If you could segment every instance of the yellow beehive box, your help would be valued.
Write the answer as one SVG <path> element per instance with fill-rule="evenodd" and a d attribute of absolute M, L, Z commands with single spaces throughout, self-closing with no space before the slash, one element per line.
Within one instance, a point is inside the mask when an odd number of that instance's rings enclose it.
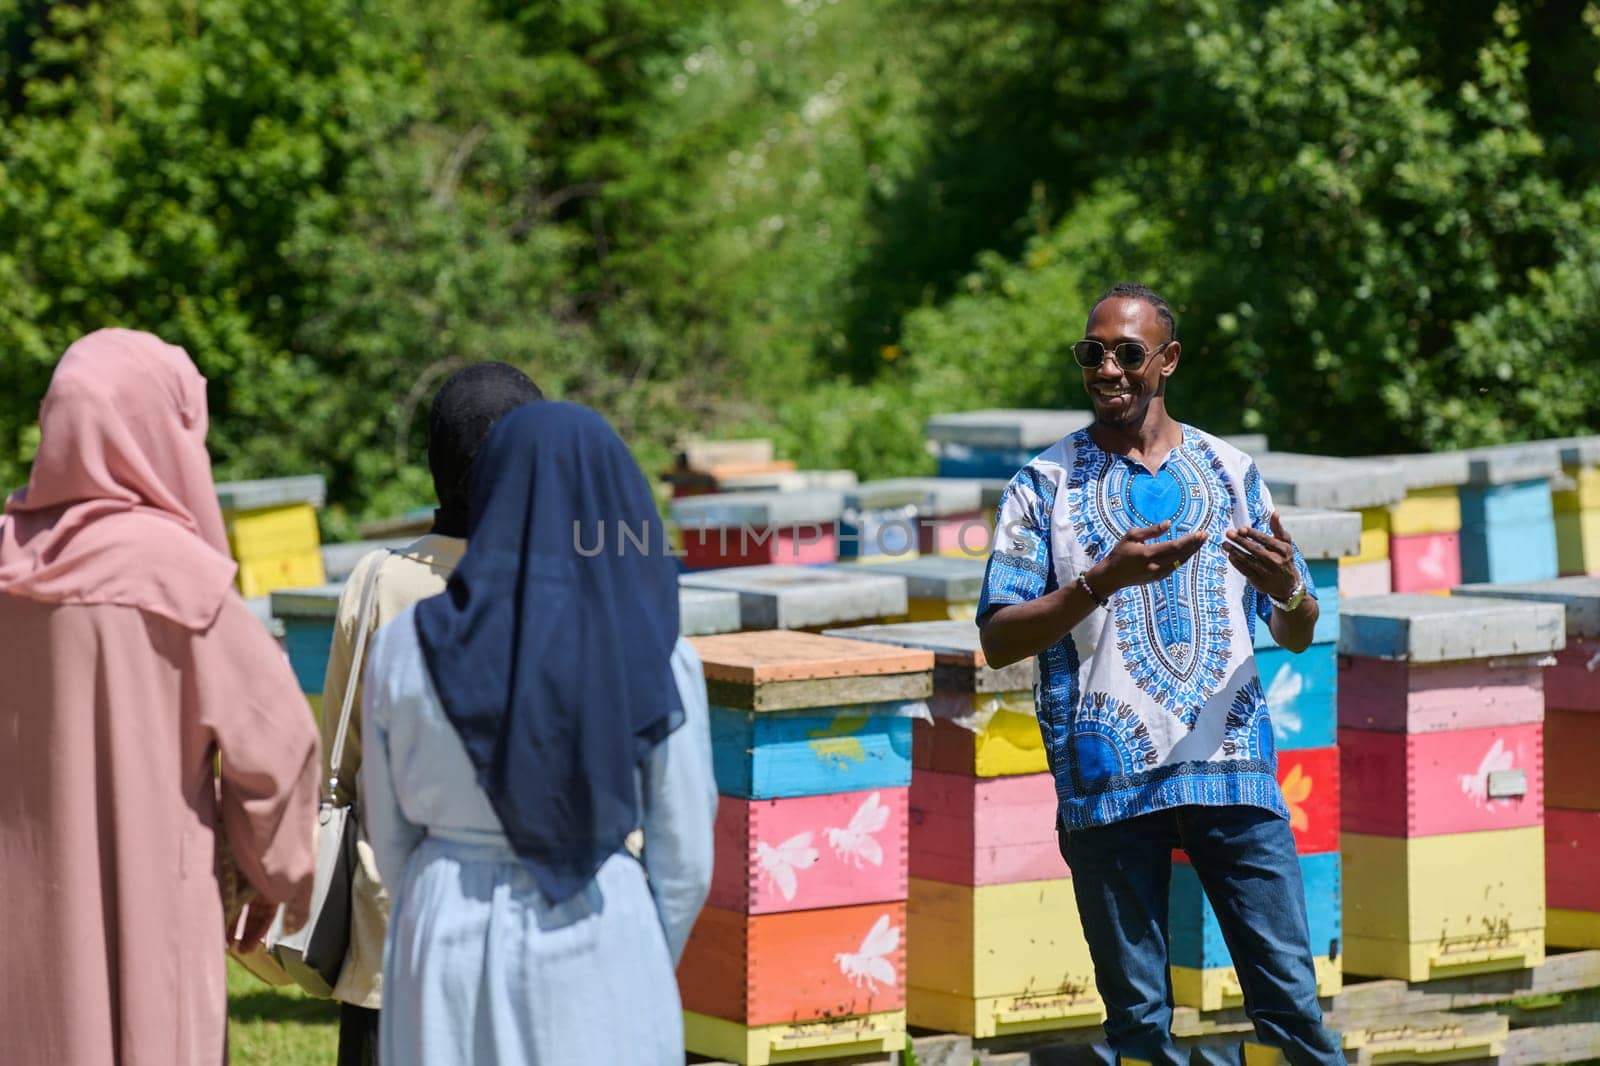
<path fill-rule="evenodd" d="M 907 916 L 907 1018 L 912 1026 L 985 1037 L 1100 1024 L 1104 1017 L 1088 947 L 1083 935 L 1070 878 L 976 887 L 912 878 Z"/>
<path fill-rule="evenodd" d="M 1388 508 L 1388 533 L 1395 537 L 1459 532 L 1461 528 L 1461 515 L 1459 495 L 1454 486 L 1411 489 L 1404 499 Z"/>
<path fill-rule="evenodd" d="M 1358 555 L 1342 562 L 1355 564 L 1389 559 L 1389 541 L 1391 534 L 1390 516 L 1388 507 L 1375 507 L 1363 509 L 1359 512 L 1362 520 L 1361 541 L 1361 549 Z"/>
<path fill-rule="evenodd" d="M 237 580 L 241 595 L 247 598 L 267 595 L 278 589 L 315 587 L 325 583 L 325 569 L 320 549 L 314 545 L 311 549 L 284 555 L 261 557 L 240 561 Z"/>
<path fill-rule="evenodd" d="M 1600 574 L 1600 508 L 1581 511 L 1556 513 L 1554 517 L 1557 542 L 1558 570 L 1562 575 Z"/>
<path fill-rule="evenodd" d="M 1586 511 L 1600 511 L 1600 466 L 1591 465 L 1581 466 L 1568 465 L 1564 471 L 1573 484 L 1571 488 L 1552 492 L 1552 508 L 1557 513 L 1574 513 Z"/>
<path fill-rule="evenodd" d="M 1547 927 L 1546 938 L 1549 945 L 1555 947 L 1593 949 L 1600 949 L 1600 912 L 1551 907 L 1547 913 Z"/>
<path fill-rule="evenodd" d="M 224 513 L 224 520 L 230 548 L 235 558 L 242 562 L 261 558 L 283 556 L 320 549 L 320 541 L 315 508 L 308 503 Z"/>
<path fill-rule="evenodd" d="M 1242 1007 L 1244 1000 L 1236 969 L 1232 966 L 1201 969 L 1189 967 L 1172 966 L 1171 971 L 1175 1001 L 1180 1004 L 1197 1006 L 1202 1011 L 1212 1011 Z M 1342 990 L 1342 959 L 1328 956 L 1319 956 L 1314 959 L 1318 997 L 1337 996 Z"/>
<path fill-rule="evenodd" d="M 1422 981 L 1442 977 L 1532 967 L 1543 961 L 1545 944 L 1544 829 L 1535 827 L 1407 838 L 1348 833 L 1342 835 L 1345 970 L 1350 973 Z"/>
<path fill-rule="evenodd" d="M 978 601 L 976 599 L 960 601 L 950 601 L 910 598 L 908 602 L 907 621 L 913 622 L 928 621 L 975 621 Z"/>
<path fill-rule="evenodd" d="M 751 1026 L 689 1011 L 684 1012 L 685 1043 L 704 1055 L 749 1066 L 815 1061 L 820 1059 L 890 1054 L 905 1049 L 907 1013 L 902 1010 L 815 1021 Z"/>

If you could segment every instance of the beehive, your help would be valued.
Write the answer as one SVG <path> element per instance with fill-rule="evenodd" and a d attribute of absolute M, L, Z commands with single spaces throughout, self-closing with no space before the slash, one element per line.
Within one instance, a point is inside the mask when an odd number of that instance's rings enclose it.
<path fill-rule="evenodd" d="M 319 475 L 219 483 L 216 487 L 230 549 L 239 566 L 236 586 L 246 599 L 267 595 L 278 589 L 314 587 L 326 581 L 315 511 L 325 503 L 326 481 Z"/>
<path fill-rule="evenodd" d="M 1382 460 L 1354 460 L 1270 452 L 1256 456 L 1257 465 L 1277 504 L 1335 510 L 1355 510 L 1361 512 L 1361 536 L 1359 549 L 1340 560 L 1340 584 L 1346 597 L 1379 594 L 1390 590 L 1389 533 L 1385 508 L 1406 496 L 1405 477 L 1399 463 Z"/>
<path fill-rule="evenodd" d="M 1562 575 L 1600 575 L 1600 436 L 1590 436 L 1559 441 L 1565 483 L 1552 497 L 1557 543 L 1558 569 Z"/>
<path fill-rule="evenodd" d="M 684 567 L 692 571 L 767 564 L 800 565 L 835 562 L 837 555 L 837 523 L 843 512 L 843 495 L 834 489 L 787 492 L 737 492 L 704 494 L 674 499 L 670 513 L 681 538 Z"/>
<path fill-rule="evenodd" d="M 1460 488 L 1462 520 L 1461 552 L 1463 580 L 1470 582 L 1510 583 L 1546 580 L 1557 576 L 1556 537 L 1549 480 L 1560 473 L 1559 448 L 1542 443 L 1469 450 L 1470 469 L 1468 482 Z"/>
<path fill-rule="evenodd" d="M 1400 465 L 1408 489 L 1405 498 L 1384 509 L 1388 528 L 1392 591 L 1402 593 L 1442 593 L 1461 582 L 1461 507 L 1458 487 L 1468 482 L 1471 464 L 1465 452 L 1444 452 L 1427 454 L 1388 456 Z"/>
<path fill-rule="evenodd" d="M 1091 424 L 1094 416 L 1088 411 L 1072 410 L 987 409 L 931 416 L 926 425 L 926 436 L 937 454 L 940 477 L 1009 479 L 1035 456 L 1068 435 Z"/>
<path fill-rule="evenodd" d="M 825 627 L 868 624 L 903 615 L 907 609 L 907 584 L 905 578 L 873 568 L 770 565 L 738 567 L 686 574 L 679 579 L 681 588 L 729 591 L 738 594 L 741 628 L 748 630 L 789 629 L 819 630 Z"/>
<path fill-rule="evenodd" d="M 986 560 L 957 556 L 929 556 L 900 559 L 888 559 L 875 563 L 872 572 L 898 576 L 905 579 L 907 598 L 906 622 L 961 621 L 970 625 L 974 621 L 987 565 Z"/>

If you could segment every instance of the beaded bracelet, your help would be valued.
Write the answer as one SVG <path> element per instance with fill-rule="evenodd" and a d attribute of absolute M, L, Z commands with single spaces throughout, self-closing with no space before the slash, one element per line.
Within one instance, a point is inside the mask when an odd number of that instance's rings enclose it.
<path fill-rule="evenodd" d="M 1076 582 L 1091 599 L 1102 608 L 1109 608 L 1109 601 L 1096 593 L 1088 581 L 1086 574 L 1080 574 L 1077 578 Z"/>

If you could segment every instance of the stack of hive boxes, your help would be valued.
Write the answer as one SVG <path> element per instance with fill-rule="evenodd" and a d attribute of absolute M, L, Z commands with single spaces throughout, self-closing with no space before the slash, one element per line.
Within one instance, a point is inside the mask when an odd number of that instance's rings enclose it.
<path fill-rule="evenodd" d="M 684 568 L 689 571 L 769 564 L 804 565 L 834 563 L 838 554 L 837 525 L 843 512 L 843 494 L 836 490 L 808 490 L 792 492 L 746 492 L 705 494 L 676 499 L 671 505 L 671 515 L 681 541 Z"/>
<path fill-rule="evenodd" d="M 1567 486 L 1553 494 L 1552 504 L 1555 515 L 1559 572 L 1564 575 L 1600 575 L 1600 435 L 1558 441 Z"/>
<path fill-rule="evenodd" d="M 855 631 L 865 639 L 925 649 L 934 653 L 935 722 L 916 724 L 911 793 L 910 872 L 907 973 L 908 1019 L 915 1026 L 982 1037 L 1095 1024 L 1104 1016 L 1067 869 L 1055 838 L 1056 794 L 1033 709 L 1034 664 L 1032 659 L 998 670 L 988 668 L 971 622 L 945 621 L 876 627 Z"/>
<path fill-rule="evenodd" d="M 861 488 L 870 488 L 880 492 L 903 493 L 910 502 L 912 513 L 911 523 L 915 531 L 914 548 L 920 555 L 959 555 L 986 559 L 989 552 L 989 535 L 983 508 L 983 480 L 974 478 L 941 477 L 937 478 L 899 478 L 865 483 Z"/>
<path fill-rule="evenodd" d="M 1359 551 L 1362 524 L 1358 514 L 1281 507 L 1285 528 L 1306 557 L 1318 592 L 1319 617 L 1311 647 L 1296 655 L 1276 645 L 1267 626 L 1258 622 L 1255 631 L 1257 665 L 1274 728 L 1279 779 L 1290 814 L 1303 883 L 1320 995 L 1335 995 L 1340 989 L 1341 866 L 1339 848 L 1340 761 L 1336 741 L 1336 682 L 1337 638 L 1341 605 L 1338 560 Z M 1242 991 L 1216 916 L 1186 855 L 1177 850 L 1170 893 L 1169 922 L 1174 999 L 1177 1004 L 1207 1011 L 1242 1004 Z"/>
<path fill-rule="evenodd" d="M 841 561 L 907 560 L 918 555 L 917 527 L 918 508 L 924 496 L 916 485 L 896 479 L 862 483 L 843 492 L 843 510 L 838 526 L 838 556 Z"/>
<path fill-rule="evenodd" d="M 1386 460 L 1355 460 L 1270 452 L 1255 457 L 1259 469 L 1277 504 L 1319 509 L 1361 512 L 1360 552 L 1338 561 L 1338 582 L 1343 595 L 1351 597 L 1390 592 L 1388 507 L 1406 498 L 1406 479 L 1399 463 Z"/>
<path fill-rule="evenodd" d="M 1030 460 L 1065 436 L 1089 425 L 1094 418 L 1090 412 L 1077 410 L 989 409 L 937 415 L 928 420 L 924 434 L 938 458 L 938 472 L 941 477 L 1010 479 Z"/>
<path fill-rule="evenodd" d="M 1340 707 L 1346 970 L 1354 973 L 1413 980 L 1535 966 L 1544 957 L 1543 702 L 1542 667 L 1549 652 L 1564 646 L 1565 614 L 1559 605 L 1503 599 L 1398 595 L 1345 601 L 1341 632 Z"/>
<path fill-rule="evenodd" d="M 950 556 L 932 556 L 901 560 L 889 560 L 876 565 L 873 572 L 901 577 L 906 581 L 907 611 L 902 621 L 914 622 L 956 620 L 973 623 L 987 565 L 984 559 Z"/>
<path fill-rule="evenodd" d="M 736 593 L 739 603 L 740 628 L 747 630 L 795 629 L 817 631 L 827 627 L 872 624 L 904 616 L 907 609 L 907 582 L 903 576 L 881 572 L 880 568 L 773 566 L 736 567 L 680 576 L 680 588 L 716 590 Z"/>
<path fill-rule="evenodd" d="M 316 512 L 325 503 L 326 483 L 320 475 L 221 483 L 216 486 L 231 552 L 238 563 L 237 587 L 245 599 L 265 596 L 278 589 L 313 587 L 325 582 Z"/>
<path fill-rule="evenodd" d="M 704 666 L 712 711 L 713 758 L 719 794 L 713 886 L 678 968 L 687 1048 L 698 1053 L 748 1064 L 898 1051 L 905 1045 L 906 843 L 912 719 L 931 692 L 933 657 L 928 652 L 802 633 L 771 631 L 694 638 Z"/>
<path fill-rule="evenodd" d="M 1600 948 L 1600 790 L 1595 774 L 1600 764 L 1600 577 L 1569 577 L 1552 581 L 1508 586 L 1476 586 L 1457 590 L 1457 595 L 1489 596 L 1542 601 L 1560 605 L 1566 611 L 1566 647 L 1544 673 L 1545 731 L 1545 822 L 1547 913 L 1547 943 L 1555 947 Z"/>
<path fill-rule="evenodd" d="M 675 466 L 661 474 L 662 479 L 670 484 L 674 497 L 730 491 L 729 481 L 746 477 L 779 474 L 794 471 L 794 462 L 775 459 L 772 441 L 765 439 L 721 441 L 693 440 L 680 445 L 675 456 Z"/>
<path fill-rule="evenodd" d="M 1445 452 L 1386 457 L 1399 464 L 1407 490 L 1405 498 L 1385 508 L 1382 513 L 1389 539 L 1388 550 L 1391 567 L 1391 590 L 1398 593 L 1424 593 L 1443 594 L 1461 583 L 1461 506 L 1458 487 L 1469 480 L 1470 462 L 1465 452 Z"/>
<path fill-rule="evenodd" d="M 1524 444 L 1469 450 L 1469 480 L 1460 487 L 1462 577 L 1466 582 L 1503 584 L 1547 580 L 1558 576 L 1555 524 L 1550 481 L 1560 473 L 1560 447 L 1551 443 Z"/>

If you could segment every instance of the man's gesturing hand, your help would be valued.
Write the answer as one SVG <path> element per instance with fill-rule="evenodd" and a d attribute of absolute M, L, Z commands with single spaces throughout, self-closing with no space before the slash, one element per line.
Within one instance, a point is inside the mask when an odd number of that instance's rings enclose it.
<path fill-rule="evenodd" d="M 1274 511 L 1270 517 L 1271 536 L 1249 527 L 1228 531 L 1225 546 L 1230 561 L 1258 591 L 1280 601 L 1287 600 L 1300 580 L 1294 561 L 1293 541 L 1282 525 L 1278 512 Z"/>
<path fill-rule="evenodd" d="M 1171 522 L 1165 522 L 1129 531 L 1094 568 L 1088 579 L 1096 591 L 1105 595 L 1118 589 L 1152 583 L 1168 576 L 1197 552 L 1207 539 L 1205 531 L 1194 532 L 1170 541 L 1147 543 L 1170 530 Z"/>

